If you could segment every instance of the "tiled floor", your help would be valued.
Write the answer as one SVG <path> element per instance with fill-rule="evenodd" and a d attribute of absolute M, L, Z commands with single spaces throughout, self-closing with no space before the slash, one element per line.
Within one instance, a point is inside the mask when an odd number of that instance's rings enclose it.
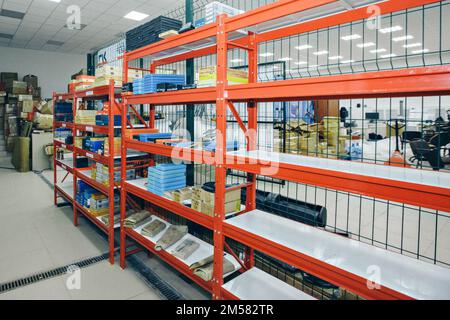
<path fill-rule="evenodd" d="M 33 173 L 22 174 L 12 171 L 0 169 L 0 201 L 1 205 L 0 216 L 0 283 L 8 282 L 66 265 L 107 252 L 107 242 L 95 228 L 84 219 L 80 219 L 80 226 L 76 229 L 72 223 L 72 209 L 68 207 L 58 208 L 53 205 L 53 191 L 39 176 Z M 130 299 L 149 300 L 162 299 L 158 292 L 154 290 L 131 268 L 123 270 L 117 265 L 111 266 L 107 260 L 80 270 L 81 290 L 69 290 L 66 284 L 71 274 L 69 274 L 43 281 L 1 294 L 0 299 L 106 299 L 123 300 Z M 148 265 L 158 265 L 158 272 L 166 277 L 174 287 L 184 289 L 187 299 L 206 299 L 206 295 L 194 287 L 188 284 L 169 268 L 144 254 L 143 258 Z M 53 173 L 48 170 L 42 174 L 51 181 Z"/>

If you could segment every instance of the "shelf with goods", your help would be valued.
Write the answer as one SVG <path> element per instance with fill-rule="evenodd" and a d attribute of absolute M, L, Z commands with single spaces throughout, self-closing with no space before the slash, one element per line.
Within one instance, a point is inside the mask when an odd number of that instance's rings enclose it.
<path fill-rule="evenodd" d="M 213 255 L 214 249 L 212 245 L 188 233 L 169 247 L 163 250 L 156 250 L 155 246 L 162 237 L 164 233 L 171 225 L 170 223 L 156 216 L 152 216 L 152 221 L 158 220 L 165 224 L 164 228 L 158 235 L 151 237 L 142 234 L 143 225 L 134 229 L 123 227 L 123 232 L 129 237 L 154 254 L 158 256 L 177 270 L 206 290 L 211 291 L 211 282 L 195 274 L 195 269 L 190 267 L 195 263 Z M 186 258 L 175 255 L 176 248 L 183 244 L 184 240 L 192 240 L 199 245 L 198 249 L 193 254 Z M 225 253 L 224 257 L 232 263 L 234 270 L 224 275 L 227 276 L 240 271 L 241 266 L 237 260 L 232 255 Z"/>
<path fill-rule="evenodd" d="M 118 168 L 116 160 L 118 156 L 117 148 L 116 137 L 120 130 L 115 130 L 115 124 L 118 113 L 117 111 L 120 107 L 121 89 L 116 87 L 114 80 L 110 80 L 109 85 L 90 88 L 75 92 L 74 97 L 73 116 L 74 120 L 73 131 L 74 151 L 74 155 L 73 159 L 75 164 L 79 156 L 85 157 L 91 160 L 91 165 L 86 168 L 78 168 L 74 170 L 74 194 L 78 196 L 78 182 L 81 181 L 101 194 L 108 203 L 106 208 L 97 210 L 98 212 L 94 212 L 75 200 L 74 209 L 74 225 L 78 226 L 78 214 L 80 213 L 101 229 L 107 233 L 109 245 L 109 260 L 112 265 L 114 262 L 115 244 L 114 231 L 117 226 L 113 224 L 105 225 L 101 220 L 99 212 L 106 212 L 109 216 L 109 221 L 113 221 L 118 209 L 115 203 L 118 195 L 114 181 L 117 181 Z M 84 104 L 94 103 L 96 101 L 103 101 L 104 107 L 108 106 L 107 113 L 103 114 L 107 119 L 107 125 L 97 125 L 97 117 L 95 111 L 87 111 L 82 114 L 78 107 Z M 92 150 L 85 150 L 86 140 L 93 141 L 94 139 L 97 144 Z M 100 182 L 97 178 L 101 175 L 105 181 Z M 96 138 L 95 135 L 101 135 L 105 138 Z M 97 152 L 103 147 L 103 153 Z M 96 174 L 92 175 L 94 169 Z M 97 145 L 102 145 L 97 149 Z M 101 199 L 98 200 L 102 203 Z"/>
<path fill-rule="evenodd" d="M 71 109 L 73 109 L 73 94 L 67 93 L 59 93 L 53 92 L 53 132 L 53 158 L 54 174 L 53 178 L 54 186 L 54 204 L 58 206 L 58 195 L 61 195 L 68 203 L 73 204 L 74 199 L 73 184 L 73 179 L 66 181 L 69 176 L 73 176 L 73 158 L 63 160 L 58 157 L 60 150 L 65 153 L 69 152 L 73 152 L 73 146 L 66 143 L 65 139 L 58 130 L 62 130 L 68 132 L 73 130 L 73 122 L 66 122 L 67 118 L 63 115 L 56 114 L 55 106 L 57 103 L 71 101 L 72 106 Z M 64 178 L 59 183 L 58 168 L 61 168 L 65 173 Z"/>
<path fill-rule="evenodd" d="M 209 165 L 215 166 L 216 182 L 215 213 L 213 219 L 215 267 L 211 290 L 214 299 L 252 297 L 236 288 L 242 286 L 247 287 L 252 280 L 272 281 L 265 276 L 259 278 L 258 271 L 254 271 L 253 250 L 245 258 L 246 273 L 228 283 L 224 283 L 221 260 L 225 246 L 225 238 L 230 238 L 279 260 L 368 299 L 419 299 L 435 297 L 445 297 L 448 293 L 442 290 L 442 284 L 448 285 L 449 270 L 370 246 L 295 222 L 288 222 L 277 216 L 256 210 L 256 176 L 261 175 L 408 204 L 450 212 L 450 183 L 446 173 L 339 160 L 314 158 L 258 151 L 255 143 L 249 140 L 247 151 L 226 152 L 226 120 L 229 108 L 244 132 L 257 129 L 258 103 L 263 102 L 299 100 L 404 97 L 450 95 L 450 67 L 442 66 L 371 72 L 259 83 L 256 79 L 258 43 L 321 28 L 368 18 L 366 7 L 335 13 L 327 17 L 262 32 L 230 40 L 228 33 L 255 25 L 261 26 L 270 20 L 288 16 L 335 1 L 312 1 L 307 3 L 285 0 L 233 17 L 220 16 L 216 23 L 124 54 L 124 75 L 130 61 L 148 56 L 152 57 L 151 73 L 155 72 L 157 66 L 211 54 L 217 54 L 217 87 L 138 95 L 125 94 L 123 113 L 130 105 L 139 104 L 159 105 L 173 105 L 215 103 L 217 124 L 217 130 L 221 133 L 215 154 L 209 154 L 214 160 Z M 138 129 L 129 134 L 123 125 L 123 150 L 131 149 L 177 159 L 204 163 L 205 150 L 185 149 L 138 141 L 133 138 L 140 133 Z M 224 208 L 228 168 L 248 173 L 247 184 L 237 187 L 248 189 L 245 213 L 227 219 Z M 249 83 L 242 85 L 227 85 L 227 51 L 232 48 L 248 50 L 249 68 Z M 151 203 L 195 222 L 200 221 L 196 212 L 183 213 L 181 207 L 161 197 L 142 191 L 144 187 L 122 180 L 122 200 L 128 192 Z M 363 253 L 369 261 L 380 260 L 390 272 L 373 291 L 367 287 L 370 276 L 357 259 Z M 423 276 L 415 290 L 396 282 L 399 269 L 407 276 L 421 269 L 425 268 L 436 277 Z M 395 1 L 386 1 L 380 4 L 381 14 L 390 13 L 432 3 L 438 1 L 415 1 L 401 4 Z M 247 125 L 242 121 L 233 103 L 246 103 L 249 120 Z M 130 234 L 121 228 L 121 263 L 124 267 L 126 237 L 136 238 L 136 234 Z M 316 244 L 320 252 L 329 243 L 336 245 L 328 256 L 318 256 L 313 249 Z M 199 44 L 203 37 L 209 41 L 215 32 L 216 41 L 209 48 Z M 312 249 L 297 239 L 317 238 L 317 243 L 312 242 Z M 174 46 L 189 45 L 190 52 L 184 52 Z M 433 290 L 419 289 L 434 286 Z M 154 117 L 150 122 L 150 127 L 154 126 Z"/>

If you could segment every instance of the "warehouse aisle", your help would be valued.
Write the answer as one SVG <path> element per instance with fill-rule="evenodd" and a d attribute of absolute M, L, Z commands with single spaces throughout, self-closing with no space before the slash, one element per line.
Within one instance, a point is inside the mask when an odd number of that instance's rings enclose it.
<path fill-rule="evenodd" d="M 8 282 L 49 270 L 103 254 L 108 250 L 107 243 L 97 231 L 84 220 L 80 218 L 80 227 L 76 228 L 71 224 L 72 212 L 70 207 L 59 208 L 52 206 L 53 191 L 40 176 L 32 172 L 23 174 L 8 170 L 0 169 L 0 201 L 2 209 L 0 211 L 0 284 Z M 160 299 L 131 268 L 124 271 L 118 266 L 110 266 L 106 260 L 80 270 L 81 290 L 68 290 L 66 286 L 70 274 L 38 282 L 32 285 L 13 290 L 0 295 L 0 299 L 130 299 L 134 298 L 149 299 Z"/>

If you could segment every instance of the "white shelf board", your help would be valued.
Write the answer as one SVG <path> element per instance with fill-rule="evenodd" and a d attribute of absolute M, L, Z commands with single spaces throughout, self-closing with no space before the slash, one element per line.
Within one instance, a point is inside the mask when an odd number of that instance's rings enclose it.
<path fill-rule="evenodd" d="M 230 281 L 223 285 L 223 288 L 241 300 L 317 300 L 309 295 L 257 268 L 252 268 Z"/>
<path fill-rule="evenodd" d="M 245 157 L 254 160 L 259 160 L 265 163 L 276 163 L 334 171 L 370 177 L 375 177 L 384 179 L 404 182 L 423 185 L 450 189 L 450 174 L 446 173 L 424 170 L 371 164 L 352 161 L 347 161 L 295 155 L 257 150 L 253 151 L 240 150 L 235 152 L 229 152 L 228 155 L 234 156 Z"/>
<path fill-rule="evenodd" d="M 321 261 L 366 279 L 371 277 L 373 268 L 379 268 L 382 276 L 379 284 L 416 299 L 429 299 L 433 300 L 450 299 L 450 269 L 438 266 L 379 248 L 306 225 L 281 217 L 258 210 L 254 211 L 226 220 L 225 224 L 231 225 Z"/>
<path fill-rule="evenodd" d="M 214 247 L 208 243 L 190 234 L 187 234 L 181 239 L 165 250 L 163 250 L 172 255 L 173 255 L 173 252 L 183 241 L 188 239 L 193 240 L 199 244 L 200 246 L 191 256 L 184 260 L 177 257 L 176 258 L 186 265 L 189 266 L 214 254 Z M 157 235 L 153 237 L 149 237 L 141 234 L 141 232 L 145 225 L 141 226 L 132 230 L 140 234 L 154 244 L 161 239 L 165 232 L 171 225 L 171 224 L 156 216 L 152 216 L 152 220 L 158 220 L 162 222 L 166 225 L 165 229 Z M 241 268 L 240 264 L 230 254 L 226 253 L 225 255 L 228 260 L 233 263 L 235 267 L 234 271 L 225 275 L 226 276 L 231 274 Z"/>
<path fill-rule="evenodd" d="M 73 181 L 64 181 L 66 182 L 57 184 L 58 188 L 59 188 L 63 191 L 73 200 L 74 197 L 73 196 L 74 192 L 73 187 Z"/>

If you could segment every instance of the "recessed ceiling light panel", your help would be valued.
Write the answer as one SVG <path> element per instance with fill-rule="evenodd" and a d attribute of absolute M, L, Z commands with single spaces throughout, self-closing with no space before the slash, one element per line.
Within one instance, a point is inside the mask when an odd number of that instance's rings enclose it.
<path fill-rule="evenodd" d="M 403 27 L 396 25 L 398 26 L 389 27 L 381 29 L 379 31 L 384 34 L 391 33 L 403 30 Z"/>
<path fill-rule="evenodd" d="M 355 40 L 358 39 L 362 38 L 362 36 L 358 34 L 353 34 L 351 35 L 343 36 L 341 39 L 345 41 Z"/>
<path fill-rule="evenodd" d="M 124 18 L 136 21 L 141 21 L 150 16 L 147 14 L 135 11 L 131 11 L 131 12 L 124 16 Z"/>

